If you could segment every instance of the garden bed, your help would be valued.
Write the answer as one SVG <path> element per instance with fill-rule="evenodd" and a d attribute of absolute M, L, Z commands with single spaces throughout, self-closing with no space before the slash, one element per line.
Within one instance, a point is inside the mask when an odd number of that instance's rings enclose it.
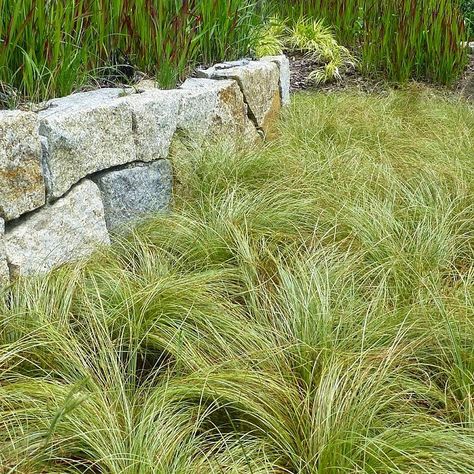
<path fill-rule="evenodd" d="M 223 142 L 179 154 L 176 169 L 180 184 L 173 213 L 153 217 L 118 242 L 88 259 L 39 277 L 17 280 L 0 298 L 0 466 L 8 472 L 21 474 L 108 473 L 314 474 L 323 473 L 471 474 L 474 470 L 473 387 L 474 374 L 473 269 L 474 109 L 463 102 L 447 100 L 422 87 L 409 91 L 392 91 L 386 96 L 343 92 L 298 94 L 279 126 L 279 138 L 263 147 L 236 150 Z"/>
<path fill-rule="evenodd" d="M 393 88 L 398 88 L 403 87 L 396 83 L 390 83 L 381 77 L 371 77 L 363 74 L 355 67 L 347 67 L 342 70 L 340 79 L 326 82 L 327 83 L 317 84 L 309 78 L 310 73 L 323 65 L 319 59 L 312 59 L 303 54 L 292 54 L 288 54 L 290 63 L 291 79 L 291 92 L 306 91 L 318 91 L 331 93 L 332 92 L 348 90 L 355 90 L 366 93 L 386 94 Z M 425 85 L 433 89 L 464 97 L 469 100 L 474 100 L 474 54 L 470 54 L 468 63 L 462 77 L 451 86 L 441 86 L 437 84 L 425 83 Z"/>

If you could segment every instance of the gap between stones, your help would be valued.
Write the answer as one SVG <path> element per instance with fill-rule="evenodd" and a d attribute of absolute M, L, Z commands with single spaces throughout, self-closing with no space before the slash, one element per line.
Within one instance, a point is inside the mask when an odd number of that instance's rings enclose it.
<path fill-rule="evenodd" d="M 58 198 L 47 198 L 46 204 L 36 209 L 29 211 L 14 219 L 5 222 L 5 232 L 10 231 L 20 225 L 23 221 L 47 208 L 51 207 L 58 201 L 68 196 L 75 187 L 86 180 L 90 180 L 96 184 L 97 179 L 102 175 L 109 172 L 125 170 L 125 169 L 135 167 L 145 167 L 150 164 L 159 161 L 164 161 L 170 159 L 169 158 L 160 158 L 151 162 L 147 162 L 136 160 L 120 165 L 103 169 L 87 175 L 82 178 L 69 188 L 68 191 Z"/>
<path fill-rule="evenodd" d="M 265 136 L 263 129 L 258 125 L 258 121 L 249 104 L 245 92 L 243 85 L 241 81 L 238 77 L 221 77 L 217 76 L 210 79 L 220 81 L 225 80 L 232 80 L 236 82 L 242 94 L 244 103 L 245 103 L 247 111 L 247 116 L 253 124 L 258 132 L 261 136 Z"/>

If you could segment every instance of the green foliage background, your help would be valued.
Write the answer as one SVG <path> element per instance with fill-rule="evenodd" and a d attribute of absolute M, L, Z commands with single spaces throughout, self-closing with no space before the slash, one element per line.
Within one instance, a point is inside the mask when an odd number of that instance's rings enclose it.
<path fill-rule="evenodd" d="M 275 9 L 280 15 L 296 19 L 302 15 L 325 20 L 327 24 L 333 27 L 337 38 L 344 46 L 348 46 L 360 51 L 362 68 L 368 73 L 382 72 L 388 80 L 398 82 L 404 82 L 413 79 L 444 84 L 450 84 L 458 78 L 466 65 L 466 51 L 461 47 L 461 43 L 466 40 L 466 30 L 463 17 L 458 0 L 271 0 Z"/>
<path fill-rule="evenodd" d="M 461 0 L 461 7 L 466 20 L 470 30 L 470 34 L 472 38 L 474 31 L 474 0 Z"/>

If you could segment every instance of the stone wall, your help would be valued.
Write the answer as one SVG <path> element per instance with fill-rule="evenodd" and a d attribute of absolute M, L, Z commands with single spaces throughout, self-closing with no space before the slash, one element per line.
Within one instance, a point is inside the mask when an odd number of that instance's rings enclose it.
<path fill-rule="evenodd" d="M 186 80 L 180 88 L 168 91 L 158 89 L 148 80 L 131 89 L 100 89 L 53 100 L 44 105 L 39 112 L 0 111 L 0 285 L 18 276 L 42 273 L 66 262 L 87 256 L 99 245 L 108 244 L 112 235 L 146 216 L 169 208 L 172 191 L 172 168 L 169 157 L 170 147 L 174 138 L 185 136 L 197 147 L 207 140 L 223 135 L 240 143 L 255 143 L 262 139 L 272 128 L 282 106 L 289 104 L 289 63 L 285 56 L 277 56 L 255 61 L 245 60 L 220 64 L 198 73 L 198 77 Z"/>

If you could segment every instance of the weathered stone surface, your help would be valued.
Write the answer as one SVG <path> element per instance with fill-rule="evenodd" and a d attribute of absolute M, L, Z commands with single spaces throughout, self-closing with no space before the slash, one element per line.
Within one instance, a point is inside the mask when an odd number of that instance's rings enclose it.
<path fill-rule="evenodd" d="M 109 238 L 104 217 L 104 210 L 99 189 L 91 180 L 85 180 L 76 186 L 65 196 L 57 201 L 53 205 L 45 207 L 14 224 L 7 231 L 5 235 L 6 254 L 13 276 L 43 273 L 66 262 L 79 259 L 88 255 L 100 244 L 109 244 Z"/>
<path fill-rule="evenodd" d="M 239 67 L 247 66 L 251 61 L 251 59 L 244 58 L 242 59 L 231 61 L 227 61 L 220 63 L 214 65 L 211 69 L 220 70 L 228 69 L 232 68 Z"/>
<path fill-rule="evenodd" d="M 280 92 L 282 104 L 283 106 L 287 106 L 291 104 L 290 93 L 290 66 L 289 59 L 284 55 L 280 55 L 278 56 L 267 56 L 261 59 L 263 61 L 269 61 L 274 63 L 278 65 L 280 74 Z"/>
<path fill-rule="evenodd" d="M 180 88 L 183 94 L 178 121 L 178 129 L 186 134 L 187 138 L 192 140 L 197 146 L 205 139 L 215 139 L 222 136 L 245 143 L 253 143 L 261 139 L 253 123 L 248 116 L 248 108 L 244 101 L 243 95 L 236 81 L 232 80 L 217 80 L 190 78 L 186 80 Z"/>
<path fill-rule="evenodd" d="M 41 149 L 37 117 L 34 113 L 18 111 L 0 111 L 0 216 L 7 220 L 16 218 L 22 214 L 37 208 L 45 203 L 45 186 L 43 178 L 41 163 Z"/>
<path fill-rule="evenodd" d="M 0 217 L 0 287 L 3 286 L 9 282 L 9 269 L 7 263 L 5 252 L 4 235 L 4 221 Z"/>
<path fill-rule="evenodd" d="M 228 63 L 219 64 L 208 69 L 198 71 L 198 76 L 213 79 L 232 79 L 237 81 L 244 96 L 244 99 L 248 106 L 250 115 L 256 126 L 260 128 L 266 133 L 270 131 L 276 120 L 276 117 L 281 107 L 280 90 L 280 71 L 278 65 L 270 61 L 249 61 L 248 63 L 244 62 Z"/>
<path fill-rule="evenodd" d="M 199 145 L 205 139 L 227 140 L 245 146 L 260 140 L 262 132 L 268 133 L 283 103 L 289 102 L 289 69 L 286 57 L 270 57 L 258 62 L 245 60 L 221 64 L 200 73 L 203 78 L 189 79 L 176 91 L 162 91 L 152 81 L 144 81 L 132 89 L 102 89 L 51 101 L 46 108 L 36 113 L 0 110 L 0 284 L 18 275 L 38 274 L 69 261 L 79 259 L 91 253 L 97 245 L 110 243 L 108 228 L 116 231 L 150 214 L 165 210 L 169 207 L 172 193 L 172 172 L 170 162 L 166 160 L 173 137 L 185 136 Z"/>
<path fill-rule="evenodd" d="M 95 180 L 101 192 L 105 210 L 105 216 L 108 229 L 117 231 L 123 229 L 145 217 L 168 209 L 171 200 L 172 190 L 172 168 L 169 160 L 159 160 L 152 163 L 135 163 L 127 166 L 123 169 L 106 171 L 96 176 Z"/>
<path fill-rule="evenodd" d="M 90 174 L 110 167 L 127 163 L 136 160 L 136 148 L 133 133 L 133 120 L 132 111 L 127 103 L 116 99 L 125 93 L 120 89 L 101 89 L 77 94 L 51 101 L 47 109 L 39 112 L 40 124 L 40 133 L 48 139 L 48 154 L 44 157 L 50 176 L 50 183 L 49 195 L 55 198 L 60 197 L 82 178 Z"/>
<path fill-rule="evenodd" d="M 155 88 L 144 90 L 143 92 L 119 99 L 117 100 L 126 104 L 132 110 L 133 116 L 133 134 L 136 145 L 136 158 L 140 161 L 151 161 L 168 156 L 169 148 L 174 134 L 176 130 L 181 94 L 175 90 L 162 90 Z"/>
<path fill-rule="evenodd" d="M 155 80 L 149 79 L 143 79 L 138 82 L 138 83 L 134 85 L 134 89 L 135 89 L 140 92 L 140 91 L 153 90 L 160 90 L 158 84 Z"/>

